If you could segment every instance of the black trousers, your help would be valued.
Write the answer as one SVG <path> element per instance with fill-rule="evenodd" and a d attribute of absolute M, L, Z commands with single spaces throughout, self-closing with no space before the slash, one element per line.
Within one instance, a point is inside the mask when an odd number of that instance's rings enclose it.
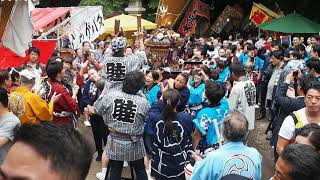
<path fill-rule="evenodd" d="M 144 161 L 144 159 L 143 158 L 138 160 L 130 162 L 130 165 L 134 168 L 136 176 L 137 176 L 136 179 L 139 180 L 148 180 L 147 174 L 145 170 Z M 121 175 L 123 167 L 123 161 L 110 160 L 109 167 L 110 165 L 110 175 L 109 179 L 112 180 L 119 180 L 121 179 Z"/>
<path fill-rule="evenodd" d="M 260 81 L 259 89 L 260 95 L 260 102 L 261 100 L 260 104 L 261 102 L 260 107 L 260 112 L 261 114 L 265 114 L 266 112 L 266 102 L 267 88 L 268 84 L 266 82 Z"/>
<path fill-rule="evenodd" d="M 90 115 L 90 119 L 91 127 L 92 130 L 95 143 L 96 149 L 97 152 L 102 154 L 103 150 L 103 142 L 105 146 L 107 142 L 107 137 L 108 131 L 107 127 L 104 122 L 103 117 L 98 115 Z"/>

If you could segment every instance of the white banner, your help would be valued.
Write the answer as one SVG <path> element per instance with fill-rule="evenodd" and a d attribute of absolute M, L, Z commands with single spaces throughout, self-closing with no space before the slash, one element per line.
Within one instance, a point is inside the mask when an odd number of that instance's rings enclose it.
<path fill-rule="evenodd" d="M 104 32 L 104 20 L 102 11 L 102 7 L 101 6 L 89 7 L 91 6 L 87 7 L 73 7 L 70 12 L 71 17 L 70 22 L 72 30 L 70 31 L 69 35 L 69 39 L 71 44 L 71 48 L 75 49 L 80 47 L 82 46 L 82 42 L 87 41 L 92 41 L 97 38 L 101 34 Z"/>
<path fill-rule="evenodd" d="M 32 40 L 33 26 L 31 21 L 30 12 L 34 7 L 34 6 L 31 0 L 27 0 L 29 1 L 16 1 L 14 6 L 9 20 L 4 33 L 2 41 L 3 45 L 11 50 L 21 57 L 25 57 L 26 56 L 25 51 L 29 48 L 29 44 Z"/>

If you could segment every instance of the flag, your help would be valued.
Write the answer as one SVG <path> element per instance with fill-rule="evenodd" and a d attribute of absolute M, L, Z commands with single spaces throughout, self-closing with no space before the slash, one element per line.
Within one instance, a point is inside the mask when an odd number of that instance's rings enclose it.
<path fill-rule="evenodd" d="M 275 18 L 279 18 L 281 16 L 277 14 L 261 4 L 253 3 L 253 4 L 249 19 L 256 25 L 263 24 L 261 23 L 267 22 Z"/>
<path fill-rule="evenodd" d="M 33 3 L 29 0 L 27 1 L 16 1 L 14 5 L 9 19 L 3 36 L 2 39 L 2 45 L 8 48 L 19 56 L 24 57 L 26 56 L 25 52 L 29 47 L 29 43 L 31 42 L 32 38 L 33 31 L 33 27 L 30 15 L 30 12 L 33 7 Z"/>

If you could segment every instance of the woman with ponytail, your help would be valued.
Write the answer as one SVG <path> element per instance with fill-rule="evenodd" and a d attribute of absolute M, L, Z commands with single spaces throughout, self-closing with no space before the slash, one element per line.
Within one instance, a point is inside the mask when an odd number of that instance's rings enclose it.
<path fill-rule="evenodd" d="M 192 148 L 192 119 L 189 114 L 180 112 L 180 113 L 177 112 L 177 108 L 179 101 L 180 96 L 178 91 L 173 89 L 167 89 L 163 94 L 163 102 L 164 106 L 162 112 L 159 111 L 157 116 L 155 116 L 151 119 L 153 127 L 154 133 L 154 138 L 152 150 L 151 175 L 156 179 L 174 179 L 183 180 L 185 179 L 184 170 L 184 165 L 189 159 Z"/>

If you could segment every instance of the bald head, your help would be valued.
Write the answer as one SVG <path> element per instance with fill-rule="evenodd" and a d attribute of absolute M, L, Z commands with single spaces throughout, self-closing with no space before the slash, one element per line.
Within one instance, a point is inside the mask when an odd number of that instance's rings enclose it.
<path fill-rule="evenodd" d="M 234 111 L 224 118 L 222 128 L 223 136 L 226 141 L 238 142 L 246 139 L 248 132 L 248 122 L 245 116 L 241 113 L 237 111 Z"/>

